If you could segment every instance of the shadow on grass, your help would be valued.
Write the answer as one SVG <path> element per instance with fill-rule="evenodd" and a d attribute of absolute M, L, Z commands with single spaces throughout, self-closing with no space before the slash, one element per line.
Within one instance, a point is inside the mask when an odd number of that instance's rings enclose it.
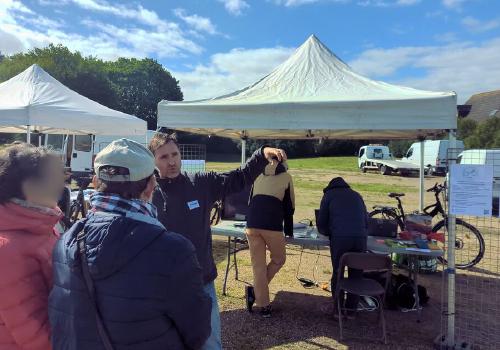
<path fill-rule="evenodd" d="M 273 304 L 273 314 L 271 319 L 262 319 L 257 312 L 250 314 L 244 309 L 222 311 L 221 318 L 223 329 L 223 346 L 227 349 L 267 349 L 275 347 L 292 348 L 308 348 L 337 349 L 347 347 L 357 349 L 365 347 L 380 336 L 380 329 L 377 322 L 376 314 L 369 315 L 365 313 L 354 321 L 348 321 L 344 328 L 345 341 L 339 341 L 339 326 L 337 321 L 331 316 L 322 311 L 322 306 L 328 305 L 333 300 L 328 296 L 322 296 L 303 293 L 281 291 L 276 294 Z"/>

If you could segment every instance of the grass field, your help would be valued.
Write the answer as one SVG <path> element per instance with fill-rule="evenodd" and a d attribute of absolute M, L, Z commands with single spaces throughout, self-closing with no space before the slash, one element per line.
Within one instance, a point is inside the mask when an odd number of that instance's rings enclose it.
<path fill-rule="evenodd" d="M 441 298 L 443 291 L 443 276 L 439 274 L 421 276 L 419 283 L 427 287 L 431 300 L 422 312 L 422 323 L 416 323 L 416 314 L 397 311 L 386 311 L 389 345 L 384 346 L 372 339 L 378 336 L 375 315 L 361 315 L 358 319 L 347 324 L 347 336 L 345 341 L 339 341 L 338 323 L 323 310 L 330 304 L 330 293 L 319 288 L 304 289 L 295 277 L 302 276 L 321 282 L 328 282 L 332 269 L 328 249 L 301 251 L 300 247 L 288 247 L 286 264 L 270 285 L 275 313 L 271 320 L 263 320 L 257 316 L 248 314 L 244 306 L 244 285 L 253 282 L 249 252 L 245 250 L 238 253 L 239 280 L 234 280 L 234 269 L 230 274 L 227 297 L 221 295 L 226 253 L 226 240 L 214 236 L 214 255 L 219 273 L 216 283 L 221 311 L 223 342 L 225 349 L 432 349 L 433 340 L 441 331 Z M 387 197 L 388 192 L 402 192 L 407 193 L 403 200 L 407 212 L 418 209 L 418 178 L 391 176 L 383 176 L 377 173 L 362 174 L 357 168 L 356 157 L 329 157 L 331 158 L 293 159 L 288 162 L 294 182 L 296 197 L 296 208 L 295 221 L 314 217 L 314 209 L 318 208 L 323 189 L 334 176 L 343 176 L 351 186 L 362 194 L 369 210 L 375 204 L 394 204 L 393 200 Z M 473 276 L 491 287 L 496 280 L 491 274 L 499 276 L 498 251 L 498 225 L 493 227 L 492 234 L 486 234 L 487 254 L 479 266 L 473 270 L 457 274 L 458 281 L 465 282 L 467 294 L 473 291 L 467 281 Z M 484 317 L 473 314 L 475 324 L 481 324 L 481 320 L 491 329 L 500 324 L 499 315 Z M 239 163 L 222 163 L 210 162 L 207 170 L 225 171 L 237 168 Z M 426 188 L 444 180 L 439 177 L 429 177 L 424 180 Z M 465 314 L 469 304 L 460 301 L 457 306 Z M 434 203 L 432 194 L 426 193 L 426 204 Z M 478 286 L 477 295 L 482 295 L 487 289 Z"/>

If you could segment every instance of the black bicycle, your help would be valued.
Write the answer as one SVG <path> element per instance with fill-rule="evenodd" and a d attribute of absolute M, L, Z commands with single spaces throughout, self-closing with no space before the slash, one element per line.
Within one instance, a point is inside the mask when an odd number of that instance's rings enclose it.
<path fill-rule="evenodd" d="M 67 217 L 67 225 L 71 226 L 80 219 L 86 217 L 87 213 L 87 210 L 84 196 L 84 192 L 88 187 L 93 178 L 89 177 L 80 177 L 76 179 L 78 188 L 78 192 L 76 200 L 75 200 L 70 204 L 69 213 Z"/>
<path fill-rule="evenodd" d="M 469 268 L 479 263 L 483 257 L 485 252 L 485 244 L 484 239 L 479 230 L 470 224 L 459 218 L 456 218 L 456 237 L 455 241 L 456 257 L 456 267 L 462 269 Z M 427 190 L 427 192 L 434 192 L 436 202 L 424 208 L 423 212 L 433 218 L 439 215 L 443 218 L 435 224 L 431 233 L 427 235 L 429 240 L 434 240 L 441 243 L 444 251 L 445 245 L 445 234 L 440 231 L 447 225 L 448 219 L 445 208 L 443 206 L 440 195 L 445 192 L 445 186 L 436 183 L 433 187 Z M 371 217 L 396 220 L 398 226 L 401 231 L 405 231 L 405 212 L 400 198 L 406 195 L 403 193 L 389 193 L 388 196 L 397 200 L 397 207 L 385 206 L 378 205 L 373 207 L 373 211 L 368 215 Z M 448 262 L 444 256 L 438 259 L 445 264 Z"/>

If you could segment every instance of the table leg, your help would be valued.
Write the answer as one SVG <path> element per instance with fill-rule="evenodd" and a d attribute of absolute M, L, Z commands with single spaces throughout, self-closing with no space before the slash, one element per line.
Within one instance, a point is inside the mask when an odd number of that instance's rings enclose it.
<path fill-rule="evenodd" d="M 418 290 L 418 283 L 419 261 L 419 257 L 415 255 L 416 256 L 411 256 L 412 258 L 412 265 L 411 270 L 413 270 L 413 282 L 415 297 L 415 303 L 417 314 L 417 322 L 420 323 L 421 319 L 421 310 L 419 297 Z"/>
<path fill-rule="evenodd" d="M 229 274 L 231 255 L 231 238 L 229 235 L 228 239 L 227 250 L 227 262 L 224 280 L 223 287 L 223 295 L 226 296 L 226 289 L 228 274 Z"/>
<path fill-rule="evenodd" d="M 233 258 L 233 263 L 235 267 L 235 280 L 238 280 L 238 268 L 236 256 L 237 250 L 237 241 L 235 237 L 234 241 Z"/>

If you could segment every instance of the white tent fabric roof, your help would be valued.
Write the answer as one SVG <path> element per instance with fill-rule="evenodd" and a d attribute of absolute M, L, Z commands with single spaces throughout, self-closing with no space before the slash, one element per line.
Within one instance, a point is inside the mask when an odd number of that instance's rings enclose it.
<path fill-rule="evenodd" d="M 456 94 L 452 92 L 431 92 L 374 81 L 356 73 L 315 37 L 311 36 L 290 58 L 261 80 L 248 87 L 230 94 L 210 99 L 182 102 L 161 101 L 158 106 L 158 126 L 198 133 L 236 138 L 244 137 L 259 138 L 303 139 L 307 138 L 366 139 L 413 138 L 456 128 Z"/>
<path fill-rule="evenodd" d="M 47 73 L 39 66 L 34 64 L 18 75 L 0 84 L 0 132 L 8 132 L 15 133 L 26 132 L 29 124 L 31 131 L 35 130 L 42 133 L 59 134 L 71 133 L 76 134 L 134 135 L 142 135 L 146 133 L 147 127 L 146 122 L 134 116 L 113 110 L 83 96 L 68 88 Z"/>

